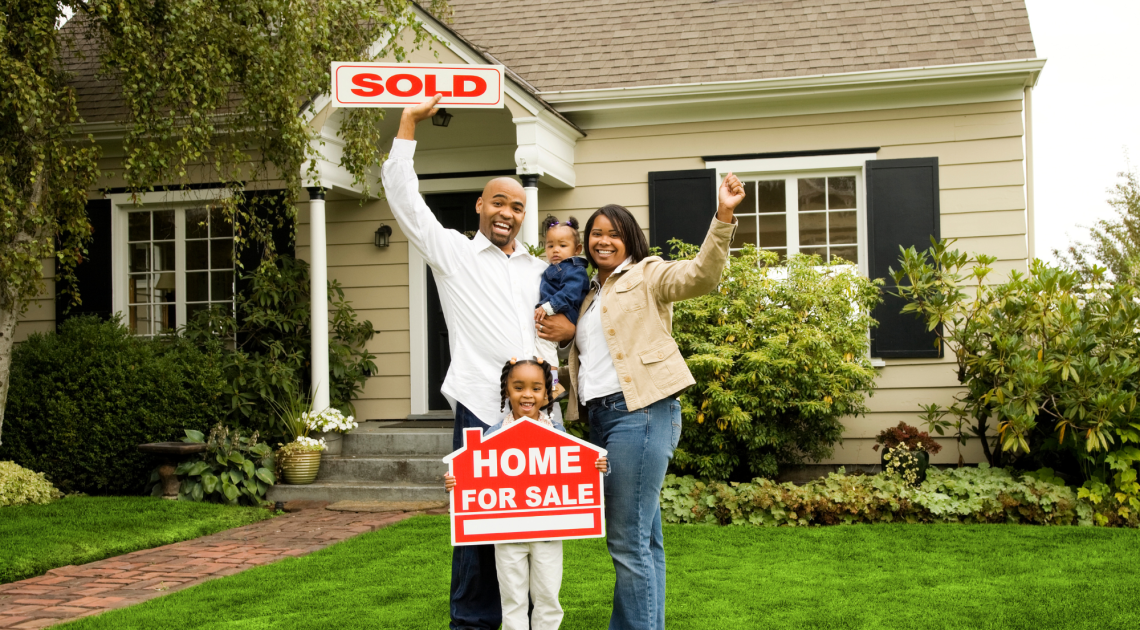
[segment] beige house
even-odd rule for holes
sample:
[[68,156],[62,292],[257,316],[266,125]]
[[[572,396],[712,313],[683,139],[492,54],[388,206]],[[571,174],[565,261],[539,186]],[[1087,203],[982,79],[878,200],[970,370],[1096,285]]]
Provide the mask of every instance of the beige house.
[[[719,176],[730,169],[749,184],[735,246],[751,243],[787,254],[809,251],[855,260],[862,273],[883,278],[901,246],[924,246],[931,235],[959,239],[959,248],[996,255],[998,271],[1024,269],[1033,254],[1031,94],[1045,61],[1036,57],[1023,0],[742,2],[570,0],[453,0],[454,21],[446,26],[421,10],[419,16],[440,41],[411,61],[455,63],[500,63],[507,66],[506,107],[499,110],[455,110],[448,126],[420,125],[416,161],[422,192],[445,226],[475,230],[474,200],[489,177],[517,175],[529,192],[525,240],[537,241],[537,219],[547,213],[583,219],[606,202],[630,207],[655,245],[676,237],[698,242],[707,227]],[[439,388],[448,360],[446,334],[428,267],[405,238],[384,201],[361,198],[339,163],[338,112],[326,106],[311,122],[325,141],[319,179],[309,183],[328,190],[325,201],[301,203],[295,253],[340,282],[359,313],[381,331],[369,344],[379,367],[356,404],[360,419],[451,417]],[[176,324],[203,304],[232,300],[232,264],[206,254],[227,248],[226,231],[202,232],[192,220],[216,189],[206,186],[187,193],[151,193],[135,206],[124,193],[92,194],[91,213],[97,236],[83,281],[102,290],[85,293],[88,312],[119,313],[142,335]],[[930,339],[895,307],[876,314],[885,323],[873,334],[872,357],[881,374],[866,417],[850,418],[831,464],[872,464],[873,434],[902,420],[915,423],[920,403],[947,402],[958,384],[948,359],[935,356]],[[82,114],[105,149],[104,169],[118,169],[118,108],[114,86],[95,78],[90,59],[73,61]],[[19,337],[56,326],[56,308],[49,293],[17,328]],[[131,262],[135,250],[149,250],[166,274],[152,273],[145,292]],[[374,246],[374,234],[381,223],[393,228],[389,247]],[[385,138],[393,137],[399,112],[392,110],[385,124]],[[957,461],[957,450],[950,444],[935,461]],[[982,458],[976,443],[963,451],[968,462]]]

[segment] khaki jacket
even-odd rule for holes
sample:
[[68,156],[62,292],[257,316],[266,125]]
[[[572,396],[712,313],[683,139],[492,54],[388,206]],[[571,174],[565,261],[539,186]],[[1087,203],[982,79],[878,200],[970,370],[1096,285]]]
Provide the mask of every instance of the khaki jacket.
[[[714,220],[696,258],[686,261],[666,261],[656,256],[646,258],[610,276],[601,290],[603,295],[601,316],[602,328],[622,389],[628,410],[635,411],[681,391],[695,382],[671,334],[673,302],[706,294],[718,285],[727,260],[729,247],[736,225]],[[571,345],[568,365],[571,384],[566,419],[570,421],[579,418],[578,384],[579,356],[576,345]],[[596,296],[597,290],[592,288],[584,300],[580,312],[584,313]]]

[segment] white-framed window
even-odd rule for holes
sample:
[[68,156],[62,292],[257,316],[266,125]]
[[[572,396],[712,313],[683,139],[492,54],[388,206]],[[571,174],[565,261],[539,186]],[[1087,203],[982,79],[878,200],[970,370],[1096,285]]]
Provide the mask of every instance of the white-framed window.
[[839,155],[709,162],[709,166],[717,169],[718,179],[731,171],[745,183],[746,199],[735,213],[739,223],[731,248],[736,251],[748,244],[777,253],[782,259],[798,253],[819,254],[824,261],[838,257],[853,263],[865,274],[867,265],[866,209],[864,183],[864,165],[874,154]]
[[[232,225],[226,219],[217,198],[211,199],[200,190],[169,193],[146,193],[133,200],[130,195],[112,195],[112,230],[114,237],[112,268],[115,307],[133,334],[147,336],[171,333],[200,311],[219,305],[234,309],[234,241]],[[220,191],[204,191],[217,195]]]

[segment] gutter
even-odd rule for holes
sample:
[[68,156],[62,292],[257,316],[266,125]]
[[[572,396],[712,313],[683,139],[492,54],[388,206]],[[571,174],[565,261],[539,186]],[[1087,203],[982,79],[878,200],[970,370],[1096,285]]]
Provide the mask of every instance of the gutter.
[[1023,60],[970,63],[802,76],[729,81],[552,91],[542,91],[538,93],[543,100],[564,110],[591,109],[586,103],[618,103],[642,100],[667,99],[674,97],[687,97],[697,100],[726,96],[744,96],[768,92],[802,90],[836,89],[856,86],[865,87],[877,84],[931,82],[964,79],[1014,77],[1021,76],[1028,87],[1035,86],[1046,61],[1043,57]]

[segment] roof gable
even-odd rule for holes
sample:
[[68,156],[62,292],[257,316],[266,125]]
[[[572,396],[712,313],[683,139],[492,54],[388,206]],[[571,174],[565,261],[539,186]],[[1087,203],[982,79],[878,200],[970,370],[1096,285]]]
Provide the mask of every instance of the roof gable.
[[455,18],[453,28],[506,64],[542,92],[617,87],[732,81],[1035,58],[1035,53],[1024,0],[951,0],[934,2],[919,0],[759,0],[451,0]]

